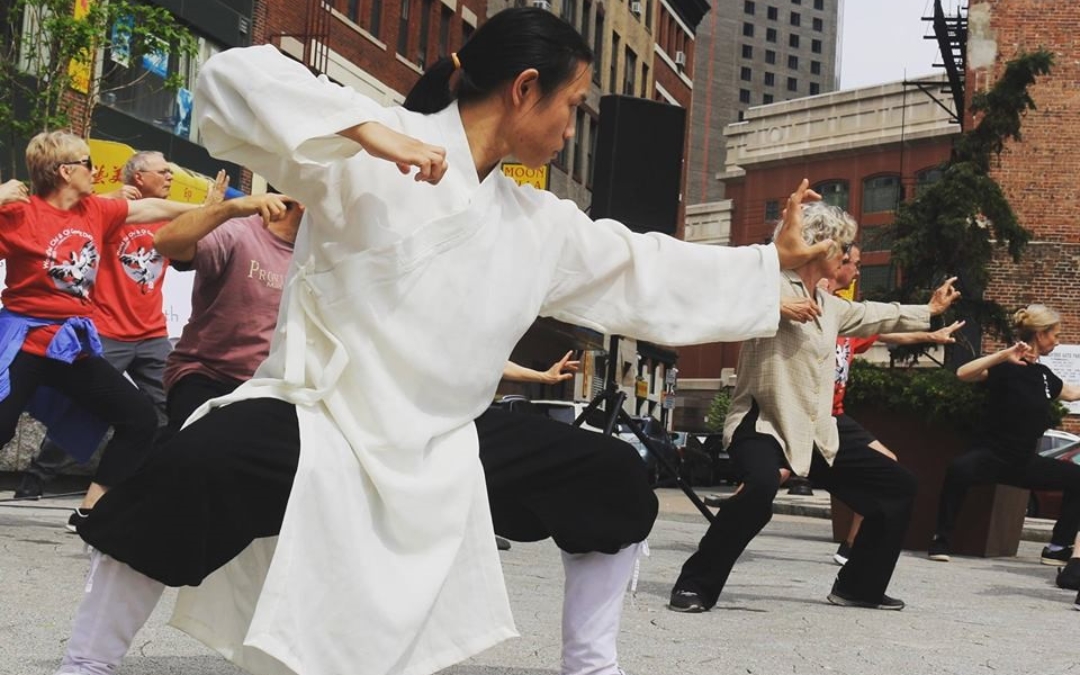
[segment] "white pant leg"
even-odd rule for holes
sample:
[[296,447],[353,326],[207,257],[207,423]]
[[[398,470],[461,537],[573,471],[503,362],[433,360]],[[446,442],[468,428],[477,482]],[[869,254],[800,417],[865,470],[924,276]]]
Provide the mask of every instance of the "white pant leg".
[[91,548],[91,565],[84,596],[75,616],[72,631],[62,663],[56,675],[112,675],[126,654],[138,630],[145,624],[163,593],[164,585],[136,571],[127,565]]
[[563,640],[562,663],[562,675],[617,675],[621,673],[617,663],[616,646],[624,597],[637,560],[640,544],[633,544],[615,554],[596,553],[574,554],[563,552],[565,578],[562,629]]

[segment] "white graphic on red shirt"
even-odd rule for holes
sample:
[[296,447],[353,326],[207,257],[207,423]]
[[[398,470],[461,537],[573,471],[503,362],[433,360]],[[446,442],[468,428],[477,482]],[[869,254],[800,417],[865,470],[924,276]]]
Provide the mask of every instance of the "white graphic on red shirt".
[[152,247],[153,234],[150,230],[140,229],[130,232],[120,243],[117,253],[121,266],[128,278],[135,282],[142,293],[149,293],[155,288],[163,273],[165,258]]
[[67,238],[66,236],[54,245],[51,244],[47,254],[46,262],[48,275],[52,278],[56,287],[60,290],[83,299],[90,299],[90,290],[96,277],[97,265],[99,258],[98,252],[92,240],[85,241],[78,251],[72,250],[65,256],[58,255],[58,250]]

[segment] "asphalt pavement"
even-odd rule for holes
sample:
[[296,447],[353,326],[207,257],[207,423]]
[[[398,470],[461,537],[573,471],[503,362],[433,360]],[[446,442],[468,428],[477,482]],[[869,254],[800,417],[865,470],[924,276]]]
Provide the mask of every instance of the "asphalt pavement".
[[[740,559],[718,606],[706,614],[688,615],[671,612],[664,606],[679,567],[707,528],[704,519],[678,490],[661,490],[661,515],[649,540],[650,555],[641,561],[636,591],[626,600],[619,658],[628,675],[940,674],[1009,675],[1080,673],[1076,636],[1080,626],[1080,613],[1072,609],[1075,594],[1053,586],[1054,568],[1039,565],[1040,541],[1022,541],[1018,557],[993,559],[955,557],[951,563],[931,562],[921,553],[903,554],[889,591],[909,604],[902,613],[835,607],[824,601],[836,573],[829,522],[821,517],[786,515],[782,503],[801,498],[805,508],[828,497],[780,497],[776,516]],[[58,663],[73,612],[82,590],[87,563],[81,540],[63,529],[74,498],[0,505],[0,675],[51,675]],[[557,550],[550,542],[516,544],[501,555],[520,636],[443,672],[447,675],[558,675],[562,566]],[[237,675],[241,672],[188,636],[165,625],[176,594],[170,591],[142,632],[117,675]]]

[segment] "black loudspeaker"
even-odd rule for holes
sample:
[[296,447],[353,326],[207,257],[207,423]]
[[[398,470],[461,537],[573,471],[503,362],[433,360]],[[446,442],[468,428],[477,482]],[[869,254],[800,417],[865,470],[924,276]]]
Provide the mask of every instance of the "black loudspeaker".
[[610,218],[620,221],[636,232],[656,231],[671,235],[676,234],[681,179],[686,118],[686,111],[681,107],[633,97],[610,95],[601,98],[590,214],[593,218]]

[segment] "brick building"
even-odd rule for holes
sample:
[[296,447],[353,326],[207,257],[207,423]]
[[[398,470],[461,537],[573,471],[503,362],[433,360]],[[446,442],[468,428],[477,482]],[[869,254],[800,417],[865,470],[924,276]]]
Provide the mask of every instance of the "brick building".
[[[1049,75],[1041,79],[1028,91],[1038,108],[1025,116],[1022,123],[1022,141],[1009,143],[991,173],[1001,186],[1021,224],[1032,233],[1032,239],[1018,265],[1002,254],[996,258],[987,295],[1010,310],[1034,302],[1044,303],[1062,313],[1061,352],[1080,344],[1080,286],[1076,285],[1080,250],[1080,233],[1075,208],[1080,172],[1080,73],[1080,5],[1073,3],[1044,3],[1033,0],[972,0],[968,9],[967,75],[966,82],[968,101],[973,93],[987,89],[1002,73],[1007,62],[1021,52],[1042,48],[1054,53],[1055,62]],[[1080,432],[1080,418],[1073,414],[1066,421],[1066,428]],[[999,347],[988,340],[984,344],[984,351]]]

